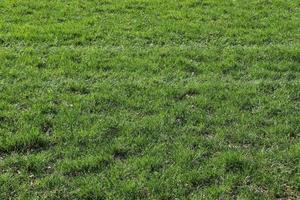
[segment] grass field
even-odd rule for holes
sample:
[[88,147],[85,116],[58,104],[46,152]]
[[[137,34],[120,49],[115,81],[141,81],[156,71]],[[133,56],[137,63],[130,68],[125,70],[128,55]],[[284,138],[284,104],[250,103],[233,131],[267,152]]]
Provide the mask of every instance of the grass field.
[[296,0],[227,0],[88,0],[0,0],[0,199],[55,199],[64,200],[86,199],[109,200],[145,199],[154,200],[217,199],[221,200],[246,199],[300,199],[300,2]]

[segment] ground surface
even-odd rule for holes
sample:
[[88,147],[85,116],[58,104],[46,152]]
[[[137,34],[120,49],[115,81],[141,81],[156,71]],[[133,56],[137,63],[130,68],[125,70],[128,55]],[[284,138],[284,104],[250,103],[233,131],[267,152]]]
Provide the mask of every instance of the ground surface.
[[0,7],[0,199],[162,199],[297,199],[300,194],[300,35],[300,2],[296,0],[282,1],[257,0],[247,1],[186,0],[182,1],[146,0],[89,0],[1,0]]

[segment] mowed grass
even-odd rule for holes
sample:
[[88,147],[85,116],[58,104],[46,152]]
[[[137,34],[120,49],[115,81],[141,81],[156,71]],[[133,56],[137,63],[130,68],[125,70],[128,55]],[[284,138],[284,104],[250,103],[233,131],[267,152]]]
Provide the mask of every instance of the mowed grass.
[[88,0],[1,0],[0,5],[0,199],[94,199],[103,200],[142,199],[173,200],[195,199],[300,199],[300,2],[296,0],[234,0],[225,1],[209,0]]

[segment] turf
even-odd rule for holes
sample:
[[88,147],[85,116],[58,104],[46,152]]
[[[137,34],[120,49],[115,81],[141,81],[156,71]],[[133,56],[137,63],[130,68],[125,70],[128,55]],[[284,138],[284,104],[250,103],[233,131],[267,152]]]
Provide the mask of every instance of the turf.
[[96,199],[100,200],[137,199],[177,200],[194,199],[300,199],[300,2],[296,0],[230,0],[226,1],[208,0],[88,0],[0,0],[0,199]]

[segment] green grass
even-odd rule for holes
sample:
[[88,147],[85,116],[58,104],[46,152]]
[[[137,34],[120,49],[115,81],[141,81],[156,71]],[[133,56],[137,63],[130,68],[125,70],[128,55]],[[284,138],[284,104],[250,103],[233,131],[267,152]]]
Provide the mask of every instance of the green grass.
[[300,10],[300,2],[296,0],[230,0],[226,1],[208,0],[89,0],[0,0],[0,199],[96,199],[100,200],[145,199],[169,200],[202,199],[298,199],[300,195]]

